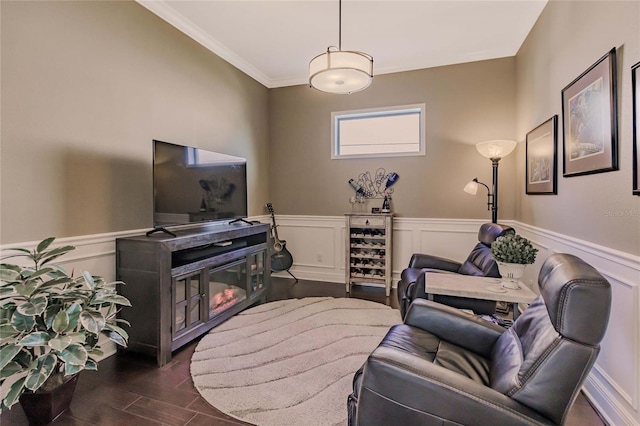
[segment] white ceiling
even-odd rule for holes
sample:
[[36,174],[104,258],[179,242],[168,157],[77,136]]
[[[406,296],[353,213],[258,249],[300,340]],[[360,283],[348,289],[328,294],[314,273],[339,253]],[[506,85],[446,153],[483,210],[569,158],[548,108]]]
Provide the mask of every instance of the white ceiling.
[[[374,57],[374,75],[512,56],[516,54],[548,0],[412,0],[342,0],[342,49],[363,51]],[[338,0],[332,0],[195,0],[136,0],[141,4],[204,46],[269,88],[308,83],[308,63],[315,56],[325,51],[329,45],[338,45]]]

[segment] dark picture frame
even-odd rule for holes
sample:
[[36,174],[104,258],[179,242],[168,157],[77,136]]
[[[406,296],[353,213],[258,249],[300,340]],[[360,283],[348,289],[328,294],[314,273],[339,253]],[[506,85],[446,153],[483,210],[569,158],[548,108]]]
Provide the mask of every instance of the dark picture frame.
[[556,114],[526,134],[526,194],[533,195],[557,195],[557,126],[558,116]]
[[617,151],[618,137],[616,66],[616,49],[613,48],[583,73],[562,90],[563,146],[563,177],[569,177],[618,170],[618,155]]
[[640,196],[640,133],[640,61],[638,63],[632,66],[632,82],[633,122],[633,194],[639,196]]

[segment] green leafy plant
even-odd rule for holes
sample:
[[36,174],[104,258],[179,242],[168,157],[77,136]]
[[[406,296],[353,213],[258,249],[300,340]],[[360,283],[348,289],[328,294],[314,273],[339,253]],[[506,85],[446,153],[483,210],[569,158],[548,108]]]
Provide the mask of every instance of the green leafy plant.
[[[83,272],[81,276],[73,277],[58,265],[50,264],[53,260],[75,249],[72,245],[49,249],[55,238],[48,238],[39,243],[34,250],[20,248],[10,249],[15,253],[1,257],[0,272],[0,386],[2,390],[1,412],[7,409],[17,402],[23,393],[54,389],[63,383],[63,377],[73,375],[83,370],[97,370],[97,360],[103,353],[98,343],[100,333],[104,334],[117,344],[126,348],[129,334],[119,325],[129,323],[116,317],[121,306],[131,306],[129,300],[115,292],[115,283],[106,284],[102,278]],[[7,259],[16,257],[30,259],[29,266],[4,263]]]
[[529,240],[519,235],[512,233],[498,237],[491,246],[491,253],[496,261],[507,263],[524,264],[534,264],[538,250],[536,249]]

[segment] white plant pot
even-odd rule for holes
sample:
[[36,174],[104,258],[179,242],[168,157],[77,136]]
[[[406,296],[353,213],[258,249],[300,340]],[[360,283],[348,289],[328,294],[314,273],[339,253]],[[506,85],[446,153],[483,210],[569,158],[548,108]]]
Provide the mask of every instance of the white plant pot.
[[518,283],[523,275],[526,264],[522,264],[506,263],[497,261],[499,271],[502,277],[502,286],[506,288],[513,289],[519,289],[520,287]]

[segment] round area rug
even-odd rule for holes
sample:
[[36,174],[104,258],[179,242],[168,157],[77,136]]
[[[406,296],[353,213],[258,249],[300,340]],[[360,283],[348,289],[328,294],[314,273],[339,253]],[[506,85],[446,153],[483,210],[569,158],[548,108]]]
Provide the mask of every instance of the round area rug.
[[212,330],[197,345],[191,361],[191,373],[196,388],[207,401],[221,411],[236,418],[261,426],[310,425],[345,425],[347,421],[347,397],[352,391],[352,378],[392,325],[402,323],[399,311],[378,303],[356,299],[318,297],[311,298],[282,300],[261,305],[242,312]]

